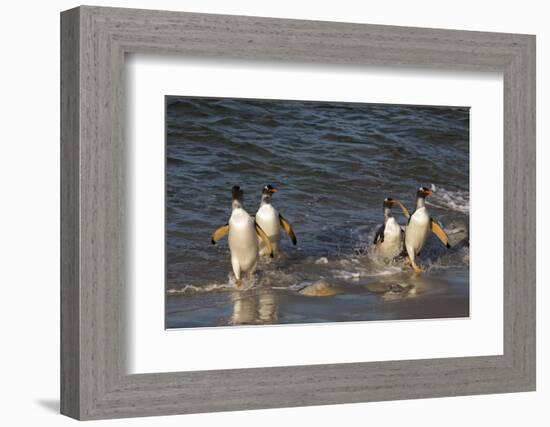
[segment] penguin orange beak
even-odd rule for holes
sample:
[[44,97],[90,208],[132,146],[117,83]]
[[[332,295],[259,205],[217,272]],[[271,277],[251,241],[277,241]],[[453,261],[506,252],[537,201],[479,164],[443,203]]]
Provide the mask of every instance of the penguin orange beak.
[[279,191],[277,190],[279,189],[272,187],[268,190],[272,193],[275,193]]
[[430,189],[428,189],[424,191],[427,196],[428,194],[428,196],[433,194],[433,191]]

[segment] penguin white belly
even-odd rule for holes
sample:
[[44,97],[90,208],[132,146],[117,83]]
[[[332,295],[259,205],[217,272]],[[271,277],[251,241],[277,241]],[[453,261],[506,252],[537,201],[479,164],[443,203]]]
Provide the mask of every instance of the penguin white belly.
[[423,247],[428,237],[430,230],[430,217],[425,207],[416,210],[411,217],[409,223],[406,228],[405,237],[405,244],[408,252],[412,251],[414,255],[418,254]]
[[233,212],[229,221],[229,232],[228,241],[231,254],[231,261],[236,278],[240,278],[242,273],[252,272],[256,266],[258,254],[258,241],[254,223],[254,219],[250,217],[248,213],[242,209],[235,209]]
[[387,221],[384,228],[384,241],[379,243],[377,250],[380,257],[391,259],[397,257],[401,253],[402,247],[402,240],[401,229],[395,218],[391,217]]
[[[267,235],[271,241],[274,254],[279,253],[280,231],[281,229],[279,219],[279,212],[270,204],[265,204],[259,208],[256,214],[256,222],[263,230]],[[268,255],[268,250],[263,242],[259,237],[258,242],[261,255]]]

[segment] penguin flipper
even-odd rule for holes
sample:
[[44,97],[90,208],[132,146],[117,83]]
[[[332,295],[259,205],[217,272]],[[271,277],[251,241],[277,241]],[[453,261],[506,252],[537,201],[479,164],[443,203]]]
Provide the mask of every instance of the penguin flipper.
[[400,202],[398,200],[394,199],[395,203],[400,207],[402,211],[404,216],[409,220],[411,215],[408,209]]
[[440,240],[446,247],[446,248],[450,248],[449,240],[447,235],[439,223],[432,218],[431,219],[431,230]]
[[384,238],[385,224],[382,224],[378,229],[375,235],[373,243],[375,244],[379,242],[382,243],[384,240]]
[[279,221],[281,226],[288,235],[292,241],[292,242],[295,246],[297,244],[297,240],[294,232],[292,227],[288,221],[280,214],[279,215]]
[[271,242],[269,238],[262,228],[255,222],[255,229],[258,236],[263,242],[267,249],[268,249],[270,257],[272,258],[274,257],[273,252],[273,248]]
[[211,243],[214,244],[229,232],[229,224],[226,224],[222,226],[215,230],[211,238]]

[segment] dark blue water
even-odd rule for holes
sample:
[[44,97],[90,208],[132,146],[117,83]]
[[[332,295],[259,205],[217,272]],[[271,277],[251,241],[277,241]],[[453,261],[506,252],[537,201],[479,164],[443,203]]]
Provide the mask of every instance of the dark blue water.
[[[317,102],[167,97],[166,198],[166,232],[167,328],[239,324],[293,323],[467,316],[469,311],[469,109],[464,107],[437,107]],[[251,215],[257,211],[262,187],[268,183],[278,188],[272,203],[293,225],[299,241],[295,248],[283,235],[282,242],[285,255],[279,259],[262,262],[253,280],[245,284],[245,290],[235,291],[226,239],[216,246],[209,244],[213,229],[226,223],[231,213],[231,187],[236,183],[245,190],[245,207]],[[377,262],[369,255],[369,246],[375,231],[383,219],[382,202],[386,196],[396,197],[413,210],[415,191],[419,185],[433,186],[435,193],[431,198],[430,213],[444,224],[454,248],[447,250],[433,237],[419,258],[426,271],[419,279],[399,260],[388,265]],[[308,286],[320,280],[324,281],[317,291],[308,291]],[[407,221],[395,212],[401,224]]]

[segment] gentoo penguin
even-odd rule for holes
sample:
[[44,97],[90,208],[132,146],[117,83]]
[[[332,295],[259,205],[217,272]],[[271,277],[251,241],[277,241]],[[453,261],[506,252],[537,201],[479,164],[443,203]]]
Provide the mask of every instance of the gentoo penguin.
[[[266,185],[262,190],[260,206],[255,217],[258,224],[265,232],[267,234],[272,245],[274,254],[279,254],[280,236],[281,228],[288,234],[294,245],[297,245],[297,240],[291,225],[275,208],[271,203],[273,193],[277,192],[277,189],[270,185]],[[264,255],[268,253],[268,250],[262,241],[260,241],[260,255]]]
[[386,198],[383,203],[384,217],[384,222],[377,231],[374,238],[375,250],[375,254],[380,257],[386,259],[392,259],[400,255],[402,251],[403,236],[403,232],[400,226],[397,222],[392,213],[392,207],[396,201],[394,198]]
[[[405,232],[405,247],[414,272],[421,272],[422,270],[415,262],[416,255],[422,250],[430,232],[433,231],[446,247],[450,248],[447,236],[439,224],[431,218],[425,204],[425,198],[434,192],[426,187],[421,187],[417,190],[416,199],[416,208],[414,212],[408,216],[408,223]],[[403,211],[406,217],[408,213],[406,208],[402,206]]]
[[243,190],[238,186],[232,187],[232,213],[228,223],[215,231],[212,236],[211,241],[214,244],[227,233],[231,257],[231,262],[233,271],[235,275],[237,287],[241,287],[242,277],[245,274],[251,275],[254,271],[256,267],[258,259],[258,237],[262,240],[267,249],[267,251],[273,258],[273,253],[271,244],[267,235],[251,216],[247,213],[243,207]]

